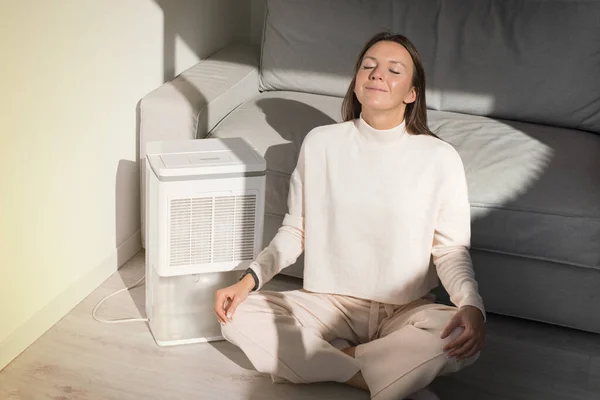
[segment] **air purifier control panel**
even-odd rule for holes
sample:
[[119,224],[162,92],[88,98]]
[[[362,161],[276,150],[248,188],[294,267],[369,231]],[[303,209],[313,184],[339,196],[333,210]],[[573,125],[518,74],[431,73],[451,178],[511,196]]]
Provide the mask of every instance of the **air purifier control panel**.
[[160,156],[163,163],[166,168],[175,168],[190,167],[214,165],[221,165],[236,164],[241,162],[241,160],[232,158],[232,152],[224,151],[222,152],[200,153],[165,154]]
[[213,138],[182,141],[164,142],[151,142],[146,145],[147,156],[151,170],[160,179],[176,178],[180,179],[184,177],[201,176],[236,174],[264,174],[266,169],[266,161],[244,138],[217,139]]

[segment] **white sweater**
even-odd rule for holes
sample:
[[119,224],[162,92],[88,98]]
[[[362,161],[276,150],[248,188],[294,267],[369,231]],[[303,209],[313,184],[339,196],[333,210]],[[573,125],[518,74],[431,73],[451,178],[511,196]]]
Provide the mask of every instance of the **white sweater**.
[[291,177],[287,213],[280,229],[271,242],[250,266],[259,277],[259,289],[284,268],[294,263],[304,250],[305,257],[303,286],[308,291],[352,296],[388,304],[405,304],[424,296],[441,282],[457,307],[471,305],[480,309],[485,317],[484,305],[479,293],[468,249],[470,245],[470,213],[464,169],[460,156],[451,145],[435,137],[407,134],[404,123],[390,130],[375,130],[361,118],[352,121],[318,127],[309,132],[302,144],[297,165]]

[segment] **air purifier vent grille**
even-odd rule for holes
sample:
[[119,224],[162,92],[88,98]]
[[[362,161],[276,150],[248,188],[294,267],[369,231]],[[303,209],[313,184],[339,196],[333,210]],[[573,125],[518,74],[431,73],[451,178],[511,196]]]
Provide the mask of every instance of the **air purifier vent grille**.
[[254,256],[255,246],[254,241],[255,235],[257,198],[255,194],[249,195],[233,195],[171,199],[170,204],[169,251],[169,265],[178,267],[188,265],[230,262],[251,261]]

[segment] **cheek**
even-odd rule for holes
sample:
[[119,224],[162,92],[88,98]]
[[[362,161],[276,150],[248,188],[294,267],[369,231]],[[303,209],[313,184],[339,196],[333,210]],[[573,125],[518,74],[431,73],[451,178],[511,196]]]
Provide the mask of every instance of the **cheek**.
[[402,90],[405,85],[404,81],[405,80],[400,77],[394,76],[395,77],[391,77],[388,81],[390,88],[397,90]]
[[389,79],[388,83],[392,92],[396,95],[401,96],[405,96],[408,92],[410,88],[410,83],[407,79],[401,78],[398,78],[394,79]]
[[359,71],[356,76],[354,89],[357,90],[368,80],[368,74],[365,74],[365,71]]

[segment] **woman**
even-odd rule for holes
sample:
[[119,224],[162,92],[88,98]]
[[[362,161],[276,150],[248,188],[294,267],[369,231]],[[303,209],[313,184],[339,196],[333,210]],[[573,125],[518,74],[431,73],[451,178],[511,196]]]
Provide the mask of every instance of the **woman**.
[[[296,383],[331,381],[341,382],[369,391],[372,399],[400,399],[412,396],[430,384],[436,376],[458,371],[476,360],[483,345],[485,312],[475,279],[468,248],[470,244],[470,213],[464,169],[459,155],[450,145],[436,137],[427,127],[424,70],[418,52],[408,39],[400,35],[380,33],[367,42],[358,59],[354,76],[343,103],[344,122],[315,128],[305,138],[291,179],[287,213],[280,229],[268,247],[261,252],[237,284],[216,292],[215,308],[225,338],[242,349],[258,371],[271,374],[274,381],[287,380]],[[303,250],[305,254],[303,290],[284,292],[255,292],[284,268],[294,263]],[[455,306],[435,304],[428,292],[437,285],[438,276]],[[334,339],[343,339],[347,346],[333,346]]]

